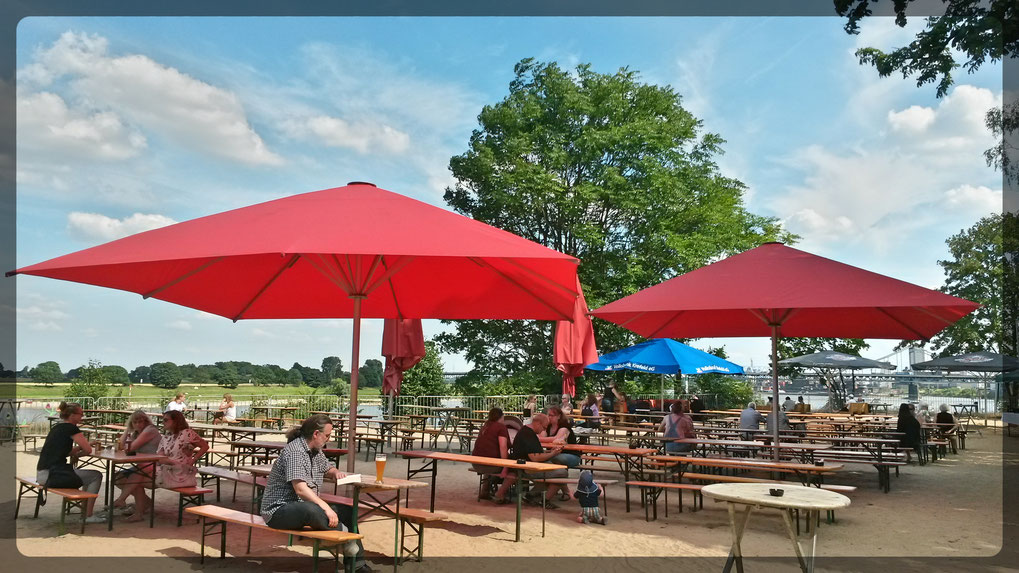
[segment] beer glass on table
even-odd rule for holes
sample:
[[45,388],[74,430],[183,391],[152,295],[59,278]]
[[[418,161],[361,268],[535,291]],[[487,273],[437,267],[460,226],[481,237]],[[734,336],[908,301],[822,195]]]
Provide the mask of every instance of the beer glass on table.
[[377,454],[375,458],[376,466],[376,476],[375,483],[383,483],[384,474],[387,458],[386,454]]

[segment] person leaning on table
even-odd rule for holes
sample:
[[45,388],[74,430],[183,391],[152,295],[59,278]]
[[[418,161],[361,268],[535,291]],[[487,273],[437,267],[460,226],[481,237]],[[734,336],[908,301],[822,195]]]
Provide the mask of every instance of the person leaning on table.
[[[318,414],[310,417],[286,433],[288,442],[275,462],[268,477],[259,512],[268,526],[275,529],[298,530],[306,526],[319,530],[334,529],[348,532],[353,526],[352,511],[349,506],[327,503],[319,497],[324,477],[331,476],[336,478],[345,476],[326,457],[321,450],[328,441],[333,429],[329,416]],[[355,570],[359,573],[369,573],[374,570],[365,562],[362,543],[358,540],[347,543],[343,552],[346,557],[355,554]]]
[[[546,462],[562,452],[562,446],[555,446],[546,452],[538,436],[544,433],[549,424],[549,419],[547,415],[539,413],[533,416],[530,424],[524,426],[517,433],[513,442],[511,458],[534,462]],[[502,484],[495,495],[494,501],[499,504],[507,503],[506,494],[516,480],[516,476],[511,474],[506,476]],[[526,474],[530,477],[565,477],[563,472],[538,472],[534,475]],[[555,508],[554,504],[547,502],[546,507]]]
[[[80,404],[61,402],[58,409],[61,422],[54,425],[47,435],[38,459],[36,481],[44,486],[58,488],[69,487],[56,479],[73,479],[75,474],[82,485],[77,486],[90,493],[99,494],[103,474],[98,471],[73,468],[67,459],[68,455],[76,459],[79,455],[92,455],[92,447],[76,424],[81,422],[83,411]],[[86,510],[86,523],[104,523],[105,518],[93,514],[94,505],[97,498],[88,499]]]

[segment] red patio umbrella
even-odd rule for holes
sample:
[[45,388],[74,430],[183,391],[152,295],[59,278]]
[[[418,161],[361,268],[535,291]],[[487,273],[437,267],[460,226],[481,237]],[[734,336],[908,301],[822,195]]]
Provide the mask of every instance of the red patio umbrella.
[[[972,302],[818,256],[777,243],[767,243],[758,247],[679,276],[608,304],[592,312],[594,316],[608,320],[646,337],[669,337],[682,338],[772,336],[772,379],[774,404],[778,405],[777,362],[777,341],[780,336],[911,339],[927,339],[980,306]],[[778,445],[778,424],[775,424],[774,442]]]
[[597,351],[592,322],[589,316],[589,312],[578,277],[576,288],[579,295],[576,300],[571,321],[557,321],[555,329],[553,355],[553,360],[557,369],[563,372],[562,394],[575,395],[575,378],[583,375],[585,366],[597,362],[599,358]]
[[426,354],[422,323],[420,319],[385,319],[382,341],[382,354],[386,359],[382,385],[382,393],[393,398],[400,393],[404,372],[419,362]]
[[[348,450],[354,451],[361,318],[531,319],[544,320],[571,320],[576,298],[577,259],[480,222],[361,182],[342,187],[281,198],[144,232],[7,273],[36,275],[129,291],[233,319],[354,318]],[[349,456],[348,470],[353,472],[353,456]]]

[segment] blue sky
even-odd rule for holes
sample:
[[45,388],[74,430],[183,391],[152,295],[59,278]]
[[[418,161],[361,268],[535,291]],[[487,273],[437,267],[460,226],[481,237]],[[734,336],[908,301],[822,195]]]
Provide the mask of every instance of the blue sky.
[[[570,67],[582,62],[605,74],[627,65],[649,83],[672,85],[704,127],[728,140],[718,161],[722,172],[749,185],[747,202],[752,212],[778,217],[803,239],[796,247],[931,288],[942,285],[943,274],[935,262],[948,256],[943,240],[1001,207],[1001,176],[986,166],[980,153],[993,142],[982,124],[985,110],[1001,101],[1001,65],[988,64],[975,74],[957,73],[955,88],[943,99],[901,77],[881,79],[852,55],[857,46],[901,46],[917,32],[915,24],[901,31],[887,18],[869,18],[858,37],[845,35],[840,18],[29,18],[19,23],[17,39],[18,165],[17,266],[24,266],[139,231],[274,198],[363,180],[441,206],[450,157],[464,151],[481,107],[504,98],[516,62],[528,56]],[[118,291],[27,276],[17,278],[17,367],[56,359],[65,370],[92,359],[129,368],[166,359],[177,363],[243,360],[259,363],[318,365],[324,356],[337,355],[350,367],[351,321],[231,321]],[[770,343],[763,339],[714,339],[694,343],[701,347],[725,345],[734,363],[764,367]],[[380,357],[381,320],[364,322],[361,359]],[[871,357],[886,355],[897,341],[872,341]],[[447,370],[464,370],[469,365],[458,356],[443,356]],[[428,321],[426,335],[442,327]]]

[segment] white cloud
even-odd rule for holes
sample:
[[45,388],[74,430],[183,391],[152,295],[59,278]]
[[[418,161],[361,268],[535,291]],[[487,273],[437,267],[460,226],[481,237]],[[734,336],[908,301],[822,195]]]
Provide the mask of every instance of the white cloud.
[[44,296],[33,293],[26,293],[27,296],[19,295],[22,299],[26,299],[30,303],[17,306],[16,314],[16,323],[33,331],[44,332],[60,332],[64,330],[64,326],[73,317],[63,310],[67,305],[64,301],[54,300]]
[[1002,210],[1003,201],[1002,190],[994,190],[984,186],[962,185],[945,191],[946,203],[948,207],[966,211],[976,215],[984,215]]
[[33,62],[19,72],[19,79],[27,86],[50,86],[67,76],[71,91],[79,98],[86,115],[102,114],[113,110],[144,129],[151,130],[187,148],[251,165],[280,165],[283,159],[268,149],[261,138],[249,124],[239,98],[232,92],[219,88],[141,55],[114,56],[109,54],[109,42],[101,36],[67,31],[50,47],[36,53]]
[[327,146],[353,149],[362,154],[379,152],[393,154],[401,154],[409,149],[410,139],[408,134],[383,123],[364,121],[350,123],[340,118],[322,115],[285,121],[282,127],[288,135],[299,139],[314,140]]
[[167,327],[175,330],[188,331],[192,331],[192,325],[188,321],[182,320],[175,320],[170,322],[166,325]]
[[273,333],[260,328],[255,328],[251,330],[251,334],[257,337],[273,339],[277,336]]
[[903,131],[915,135],[923,132],[933,123],[935,116],[935,112],[932,108],[919,106],[914,105],[900,112],[888,111],[888,120],[894,131]]
[[17,101],[17,121],[19,153],[43,151],[47,154],[57,153],[69,155],[81,159],[120,160],[137,156],[147,145],[146,139],[141,133],[126,126],[117,114],[110,111],[88,113],[82,110],[70,110],[61,96],[48,92],[22,95]]
[[124,237],[133,234],[173,224],[177,221],[163,215],[135,213],[123,219],[118,219],[95,213],[73,212],[68,215],[68,231],[73,238],[88,242],[104,242]]

